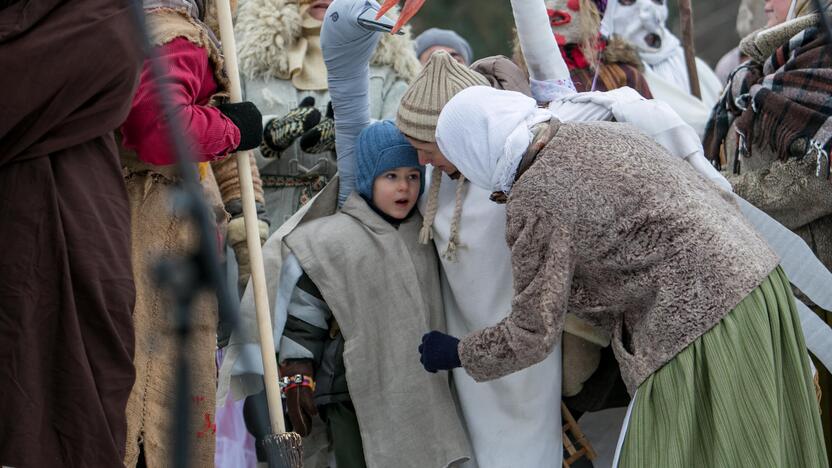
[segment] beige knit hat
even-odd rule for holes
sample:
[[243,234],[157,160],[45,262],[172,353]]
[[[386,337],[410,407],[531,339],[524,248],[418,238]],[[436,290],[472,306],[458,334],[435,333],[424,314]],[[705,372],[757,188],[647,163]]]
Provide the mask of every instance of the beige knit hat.
[[445,50],[433,54],[403,96],[399,106],[396,121],[397,127],[406,135],[415,139],[428,142],[435,142],[435,131],[440,112],[447,102],[455,95],[464,89],[473,86],[489,86],[489,82],[480,74],[457,62]]

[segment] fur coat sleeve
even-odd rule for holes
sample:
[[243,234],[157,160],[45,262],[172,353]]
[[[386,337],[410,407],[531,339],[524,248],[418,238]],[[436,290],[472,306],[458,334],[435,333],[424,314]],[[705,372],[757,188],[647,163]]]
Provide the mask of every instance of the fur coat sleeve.
[[460,361],[467,372],[477,381],[492,380],[540,362],[549,354],[560,338],[563,328],[576,260],[574,253],[575,242],[580,236],[572,231],[576,223],[568,221],[576,218],[574,203],[552,204],[557,206],[526,206],[514,211],[510,199],[507,212],[507,239],[511,250],[514,281],[514,294],[511,313],[495,326],[483,329],[462,339],[459,346]]

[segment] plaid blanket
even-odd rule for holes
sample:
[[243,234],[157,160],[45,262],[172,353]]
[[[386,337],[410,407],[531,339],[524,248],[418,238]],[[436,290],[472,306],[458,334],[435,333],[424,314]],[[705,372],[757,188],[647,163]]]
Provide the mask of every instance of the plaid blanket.
[[768,148],[776,153],[781,159],[811,157],[817,158],[818,175],[829,177],[829,155],[832,148],[832,49],[828,48],[822,29],[814,25],[799,32],[779,47],[761,64],[753,60],[737,68],[731,75],[725,91],[713,110],[706,128],[704,144],[707,153],[719,168],[720,149],[735,119],[739,140],[739,153],[735,161],[733,171],[739,173],[739,156],[751,157],[751,146]]

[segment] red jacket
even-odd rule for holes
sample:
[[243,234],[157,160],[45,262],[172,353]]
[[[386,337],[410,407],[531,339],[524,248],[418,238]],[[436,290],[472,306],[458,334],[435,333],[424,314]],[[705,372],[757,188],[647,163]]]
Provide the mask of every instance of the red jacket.
[[199,162],[211,161],[221,158],[234,150],[240,144],[240,130],[216,108],[207,106],[211,96],[217,92],[218,87],[206,50],[181,37],[156,48],[158,55],[164,62],[165,77],[157,83],[152,80],[148,60],[144,64],[140,78],[140,84],[133,100],[129,116],[121,128],[124,147],[135,151],[141,161],[156,165],[169,165],[175,162],[167,130],[163,126],[164,121],[158,101],[157,86],[165,86],[166,98],[171,99],[180,127],[185,131],[191,155]]

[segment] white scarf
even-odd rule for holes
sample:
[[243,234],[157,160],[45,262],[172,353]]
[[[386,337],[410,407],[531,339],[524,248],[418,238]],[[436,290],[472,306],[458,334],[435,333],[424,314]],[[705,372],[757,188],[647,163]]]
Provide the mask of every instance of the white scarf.
[[517,92],[497,90],[486,86],[476,86],[465,89],[452,98],[442,111],[437,124],[436,141],[443,154],[473,184],[486,190],[509,192],[518,166],[532,139],[531,126],[550,120],[553,116],[552,112],[537,107],[535,100]]
[[501,191],[509,194],[519,164],[532,139],[531,127],[554,117],[564,122],[615,120],[633,125],[667,149],[670,154],[689,163],[702,175],[729,192],[732,186],[707,161],[695,131],[689,126],[666,104],[653,100],[645,100],[629,87],[607,92],[578,93],[552,103],[548,109],[538,109],[534,100],[519,93],[483,87],[473,87],[462,91],[451,99],[441,112],[436,129],[436,141],[442,153],[467,178],[475,185],[489,191]]

